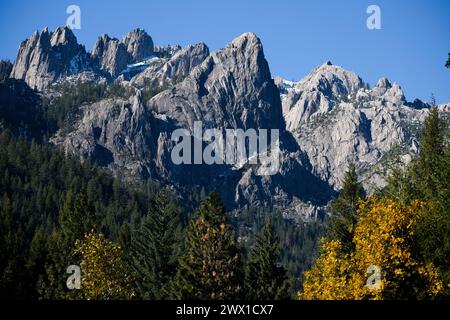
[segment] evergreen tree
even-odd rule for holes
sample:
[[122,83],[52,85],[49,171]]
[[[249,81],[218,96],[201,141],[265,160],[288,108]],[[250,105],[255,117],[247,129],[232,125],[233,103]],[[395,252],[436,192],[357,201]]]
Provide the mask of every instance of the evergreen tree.
[[341,241],[343,250],[346,252],[351,252],[354,248],[353,240],[354,228],[357,222],[357,213],[358,203],[361,198],[364,197],[364,191],[361,185],[358,181],[358,178],[354,164],[350,164],[344,178],[343,187],[339,194],[338,198],[334,199],[331,204],[332,214],[330,230],[330,238]]
[[175,247],[179,239],[177,236],[180,227],[179,212],[175,202],[170,196],[168,190],[161,190],[156,197],[153,205],[148,215],[144,217],[140,229],[137,233],[132,242],[131,253],[131,264],[133,269],[137,275],[138,290],[141,297],[145,299],[163,299],[167,297],[166,287],[176,272],[176,264]]
[[448,59],[445,66],[448,68],[450,68],[450,52],[448,55]]
[[9,197],[5,193],[1,199],[0,208],[0,298],[19,298],[22,293],[23,285],[22,280],[24,276],[23,261],[23,251],[22,234],[21,229],[15,218]]
[[[450,147],[445,146],[446,136],[446,124],[440,116],[436,107],[433,107],[429,112],[424,124],[422,131],[421,148],[419,158],[413,165],[413,174],[412,179],[418,191],[417,192],[420,198],[427,200],[430,205],[427,213],[416,227],[416,237],[420,254],[429,262],[433,263],[438,266],[446,282],[450,284],[450,269],[448,261],[450,261],[450,212],[449,208],[450,202]],[[450,287],[447,286],[445,295],[450,298]]]
[[201,204],[196,218],[189,224],[184,252],[179,261],[179,268],[171,286],[172,299],[235,299],[240,297],[242,286],[240,255],[232,228],[227,222],[227,214],[218,194],[214,192],[205,200]]
[[38,283],[39,279],[45,275],[45,268],[46,260],[48,256],[48,237],[44,230],[42,226],[39,226],[36,231],[31,242],[30,248],[26,265],[28,276],[28,281],[29,297],[33,299],[37,299],[38,297],[36,290]]
[[40,298],[45,299],[65,299],[70,298],[73,294],[66,289],[66,279],[67,277],[66,270],[68,266],[75,264],[75,260],[71,254],[76,241],[80,239],[95,226],[95,210],[92,204],[88,200],[86,194],[82,193],[75,195],[70,191],[67,194],[59,215],[60,225],[60,229],[55,228],[48,239],[48,254],[47,261],[45,265],[45,273],[38,281],[37,288]]
[[400,203],[404,205],[408,204],[414,199],[418,199],[418,193],[414,185],[412,178],[411,167],[403,168],[399,167],[395,167],[389,175],[387,179],[387,184],[381,192],[381,194],[385,195],[390,198],[395,200]]
[[85,234],[95,226],[95,209],[92,204],[88,200],[86,193],[81,193],[74,195],[70,190],[67,195],[59,216],[61,229],[68,243],[74,243],[77,239],[81,239]]
[[[421,132],[420,155],[414,170],[415,180],[423,196],[429,199],[434,197],[437,193],[441,170],[440,172],[444,147],[445,124],[439,115],[438,108],[434,106],[430,109],[426,118]],[[433,99],[433,103],[435,106],[434,97]]]
[[128,256],[131,252],[132,239],[131,230],[130,224],[128,222],[124,222],[119,229],[118,240],[119,245],[123,248],[124,252],[124,254]]
[[[441,210],[445,211],[450,214],[450,159],[450,145],[444,148],[444,153],[441,159],[440,166],[440,177],[438,181],[438,191],[436,195],[437,201],[441,208]],[[450,134],[449,137],[450,139]]]
[[255,243],[251,250],[245,266],[245,278],[246,294],[248,299],[253,300],[274,300],[287,298],[290,284],[288,280],[287,271],[283,266],[279,265],[281,251],[279,247],[279,241],[274,232],[272,225],[272,219],[268,220],[261,233],[256,236]]
[[39,299],[49,300],[54,299],[60,300],[61,299],[66,299],[70,296],[66,286],[66,280],[68,276],[66,272],[67,267],[76,263],[70,260],[70,251],[72,247],[67,242],[61,231],[57,229],[54,229],[47,239],[47,255],[45,259],[45,266],[44,264],[45,272],[37,279],[36,289]]

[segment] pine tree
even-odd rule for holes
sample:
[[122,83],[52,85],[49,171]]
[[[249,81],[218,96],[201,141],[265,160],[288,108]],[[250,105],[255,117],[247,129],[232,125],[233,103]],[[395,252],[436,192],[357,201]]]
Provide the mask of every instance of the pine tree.
[[28,275],[28,279],[29,297],[33,299],[37,299],[38,297],[36,288],[38,284],[39,279],[45,275],[45,265],[47,260],[48,254],[48,238],[42,226],[39,226],[35,232],[31,243],[26,265]]
[[95,225],[95,209],[92,204],[88,201],[86,194],[82,193],[75,195],[69,190],[66,196],[62,207],[59,214],[60,228],[54,228],[48,239],[47,245],[48,254],[47,261],[45,265],[45,273],[39,280],[37,284],[37,288],[40,298],[45,299],[65,299],[69,298],[73,295],[66,287],[66,280],[68,276],[66,272],[67,267],[77,263],[71,253],[77,240],[82,239]]
[[411,168],[394,167],[388,177],[387,181],[388,183],[382,191],[382,193],[388,197],[397,201],[400,203],[405,205],[409,203],[413,200],[418,198],[418,194],[416,189],[412,180],[411,172]]
[[36,290],[40,299],[48,300],[55,299],[59,300],[62,299],[66,299],[70,296],[66,286],[66,281],[68,276],[66,272],[67,267],[76,263],[75,261],[71,261],[70,256],[73,245],[69,244],[61,231],[55,228],[48,237],[47,244],[47,255],[44,266],[45,270],[44,274],[37,279]]
[[287,298],[290,284],[288,280],[287,271],[283,266],[279,265],[281,251],[279,245],[279,241],[273,230],[271,218],[268,220],[261,233],[256,236],[255,243],[251,250],[245,266],[245,285],[247,298],[251,300],[277,300]]
[[59,214],[61,230],[69,243],[74,243],[77,239],[81,239],[85,234],[95,226],[95,209],[88,199],[86,194],[82,192],[76,195],[69,191],[66,196],[64,204]]
[[358,181],[358,178],[354,164],[350,164],[344,178],[343,187],[338,197],[331,202],[332,216],[330,230],[330,238],[341,241],[343,250],[346,252],[350,252],[354,249],[353,238],[354,228],[357,222],[357,214],[356,214],[359,201],[364,195],[364,191],[361,185]]
[[0,208],[0,298],[20,298],[24,284],[20,281],[24,278],[23,257],[23,249],[22,234],[20,226],[16,221],[9,197],[5,193],[1,199]]
[[184,253],[179,260],[179,268],[171,286],[172,299],[200,299],[204,300],[215,299],[235,299],[240,297],[242,286],[242,274],[240,256],[232,228],[227,222],[227,214],[218,194],[214,192],[205,200],[201,204],[196,217],[189,225]]
[[176,264],[175,247],[179,239],[177,236],[180,225],[179,212],[176,203],[170,196],[168,190],[161,190],[157,195],[154,201],[154,204],[148,215],[144,217],[140,229],[137,233],[132,242],[131,249],[131,265],[137,276],[138,287],[140,296],[145,299],[162,299],[167,298],[167,292],[166,288],[169,282],[173,277],[176,271]]
[[[446,136],[447,130],[446,125],[435,106],[430,110],[423,127],[422,132],[421,146],[419,158],[413,165],[413,182],[418,190],[417,193],[422,199],[426,199],[431,204],[427,213],[416,227],[416,237],[419,249],[419,253],[429,262],[433,263],[439,267],[440,271],[444,276],[446,282],[450,284],[450,268],[448,262],[450,259],[450,212],[449,208],[450,202],[450,147],[445,146]],[[446,296],[450,298],[450,287],[446,287]]]
[[[444,212],[445,209],[450,216],[450,209],[449,211],[450,205],[450,145],[444,148],[444,153],[441,159],[440,166],[440,178],[438,182],[438,192],[436,195],[437,201]],[[448,139],[450,139],[450,134],[448,134]]]
[[450,68],[450,52],[448,55],[448,59],[445,66],[448,68]]
[[423,195],[427,198],[433,198],[437,191],[441,172],[440,169],[441,160],[444,152],[444,147],[445,125],[439,114],[433,98],[433,102],[434,106],[430,109],[428,114],[425,120],[423,128],[421,132],[420,153],[415,170],[416,180]]

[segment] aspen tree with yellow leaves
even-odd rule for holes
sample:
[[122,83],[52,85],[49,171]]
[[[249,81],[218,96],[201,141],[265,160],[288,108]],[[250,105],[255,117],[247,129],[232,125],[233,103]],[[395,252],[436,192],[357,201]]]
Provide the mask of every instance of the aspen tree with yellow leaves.
[[134,279],[127,268],[123,260],[123,252],[121,247],[117,244],[108,240],[101,234],[90,232],[83,239],[76,242],[74,251],[74,255],[80,257],[80,265],[82,273],[81,284],[81,299],[94,300],[118,300],[133,299],[136,295],[133,286]]
[[[322,251],[311,270],[306,272],[302,291],[298,293],[298,299],[430,299],[438,296],[444,291],[444,284],[436,267],[431,263],[425,263],[415,255],[414,227],[426,211],[426,204],[416,201],[406,206],[389,199],[379,199],[375,197],[370,197],[365,201],[360,202],[357,212],[359,219],[356,226],[353,240],[355,247],[354,252],[348,253],[342,250],[342,243],[338,240],[323,240]],[[377,266],[381,271],[379,282],[375,287],[368,285],[369,276],[368,269],[372,266]]]

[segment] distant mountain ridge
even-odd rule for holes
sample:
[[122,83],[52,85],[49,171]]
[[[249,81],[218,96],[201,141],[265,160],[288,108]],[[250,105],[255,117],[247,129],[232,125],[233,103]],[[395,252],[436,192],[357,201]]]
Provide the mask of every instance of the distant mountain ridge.
[[21,43],[18,53],[11,72],[11,77],[24,80],[31,88],[41,91],[48,89],[55,82],[68,80],[86,82],[110,82],[117,78],[130,65],[140,62],[145,65],[145,61],[151,58],[169,58],[182,48],[178,46],[155,47],[152,38],[143,30],[139,28],[131,31],[121,40],[116,39],[104,34],[99,37],[90,52],[86,51],[85,47],[79,44],[71,29],[65,26],[58,28],[51,33],[47,28],[40,32],[35,32],[32,36]]
[[[295,137],[301,149],[306,152],[314,168],[314,173],[338,189],[341,185],[344,173],[349,161],[355,162],[364,180],[366,187],[370,189],[384,185],[385,181],[381,173],[386,174],[386,168],[378,168],[379,162],[387,160],[395,149],[395,156],[407,163],[419,150],[417,130],[423,121],[430,105],[417,99],[412,103],[407,102],[401,87],[385,78],[380,79],[372,89],[355,73],[334,65],[330,61],[316,68],[307,76],[298,82],[287,82],[280,78],[276,80],[282,94],[283,113],[288,129]],[[444,113],[449,113],[449,104],[438,107]]]
[[[298,82],[290,82],[280,78],[273,79],[260,39],[254,33],[244,33],[221,50],[212,53],[203,42],[183,48],[177,46],[157,47],[150,36],[141,29],[133,30],[121,40],[104,35],[99,38],[90,53],[78,44],[71,30],[64,27],[53,32],[41,31],[22,43],[10,76],[24,81],[30,86],[49,96],[53,84],[68,81],[116,83],[136,93],[129,98],[106,98],[94,103],[80,106],[81,113],[70,127],[58,132],[49,140],[67,153],[86,159],[91,158],[117,174],[132,180],[152,178],[166,184],[220,191],[229,210],[255,206],[281,209],[285,216],[303,220],[312,220],[325,213],[328,202],[340,187],[345,170],[350,162],[355,162],[367,190],[382,186],[393,162],[408,163],[419,150],[417,131],[430,106],[419,100],[407,102],[400,86],[383,78],[371,89],[359,76],[327,61]],[[276,128],[280,130],[280,171],[274,176],[260,176],[255,173],[261,166],[247,164],[238,168],[226,165],[173,165],[170,156],[173,144],[170,138],[174,129],[183,128],[192,132],[194,121],[202,121],[205,128],[264,129]],[[162,87],[163,91],[147,100],[143,99],[143,90],[151,84]],[[438,107],[442,113],[449,114],[449,104]]]

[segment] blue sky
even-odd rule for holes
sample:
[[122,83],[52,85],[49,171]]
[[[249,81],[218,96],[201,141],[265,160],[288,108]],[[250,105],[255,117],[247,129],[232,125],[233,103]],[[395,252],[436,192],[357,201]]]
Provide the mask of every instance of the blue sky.
[[[91,49],[98,35],[105,33],[121,39],[129,30],[138,27],[144,28],[152,37],[155,43],[162,45],[171,43],[184,45],[203,41],[213,50],[220,49],[235,37],[247,31],[255,32],[261,39],[273,75],[279,75],[290,80],[297,80],[309,73],[314,67],[328,60],[355,72],[372,85],[380,78],[385,76],[401,85],[409,101],[416,97],[428,101],[433,92],[439,103],[450,102],[450,70],[444,67],[450,47],[450,0],[421,1],[417,0],[345,0],[316,0],[312,1],[276,0],[229,0],[225,1],[205,0],[122,0],[118,1],[96,0],[20,1],[0,0],[0,58],[15,59],[20,42],[30,36],[34,30],[40,30],[47,26],[52,29],[65,24],[67,18],[66,9],[68,5],[75,4],[81,7],[81,30],[74,30],[79,42]],[[368,30],[366,26],[367,8],[371,3],[381,7],[382,30]]]

